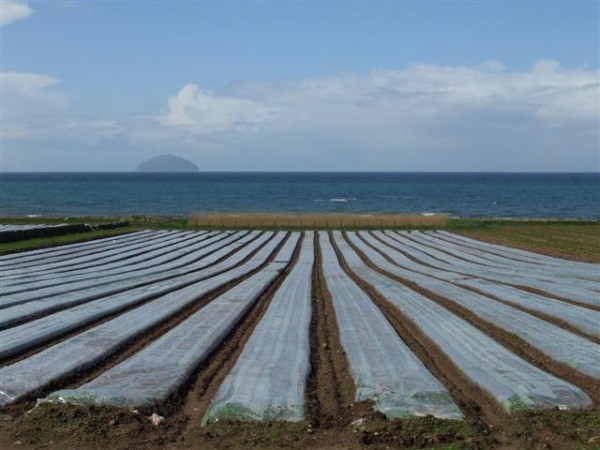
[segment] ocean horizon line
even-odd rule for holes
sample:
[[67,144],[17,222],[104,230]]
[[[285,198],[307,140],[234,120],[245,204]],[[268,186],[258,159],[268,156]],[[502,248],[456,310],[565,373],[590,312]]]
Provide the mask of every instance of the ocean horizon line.
[[201,174],[381,174],[457,174],[461,175],[468,174],[522,174],[526,175],[539,174],[561,174],[574,175],[578,174],[587,175],[600,175],[600,171],[501,171],[413,171],[327,171],[300,171],[284,170],[278,171],[274,170],[254,171],[221,170],[189,172],[183,171],[150,171],[122,170],[104,171],[82,170],[80,171],[0,171],[0,176],[8,174],[104,174],[169,174],[173,175],[178,174],[186,175]]

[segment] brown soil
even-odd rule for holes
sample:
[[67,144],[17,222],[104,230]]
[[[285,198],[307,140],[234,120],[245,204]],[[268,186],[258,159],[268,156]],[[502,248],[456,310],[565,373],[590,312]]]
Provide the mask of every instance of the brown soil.
[[328,428],[347,425],[354,420],[367,416],[373,417],[377,414],[373,412],[370,404],[366,402],[355,402],[355,385],[349,370],[348,362],[340,340],[336,317],[331,296],[326,285],[322,268],[322,257],[317,232],[314,236],[315,256],[315,261],[312,280],[312,317],[310,334],[311,344],[311,373],[308,381],[306,399],[306,414],[312,426]]
[[501,427],[493,429],[474,426],[466,421],[446,421],[429,417],[398,420],[369,419],[358,425],[312,428],[308,422],[257,424],[242,422],[219,422],[206,427],[185,431],[185,419],[178,415],[168,416],[161,425],[153,426],[146,415],[115,408],[44,404],[30,414],[8,417],[10,413],[0,416],[0,446],[3,450],[44,449],[67,450],[94,450],[131,449],[148,450],[227,449],[336,449],[340,450],[377,449],[495,449],[502,450],[531,449],[598,450],[600,441],[600,410],[572,411],[545,410],[513,413]]

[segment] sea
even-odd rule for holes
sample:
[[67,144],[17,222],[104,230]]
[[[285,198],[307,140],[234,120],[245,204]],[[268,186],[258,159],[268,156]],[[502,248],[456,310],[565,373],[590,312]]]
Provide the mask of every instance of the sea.
[[10,173],[0,173],[0,217],[48,216],[59,217],[159,215],[183,217],[191,213],[214,212],[281,212],[292,213],[313,212],[360,213],[447,214],[453,217],[538,218],[600,219],[600,173],[354,173],[258,173],[254,172],[199,173]]

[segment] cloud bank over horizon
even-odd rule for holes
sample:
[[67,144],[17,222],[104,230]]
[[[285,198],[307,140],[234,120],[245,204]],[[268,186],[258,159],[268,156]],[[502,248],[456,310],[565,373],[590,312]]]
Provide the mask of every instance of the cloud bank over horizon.
[[26,18],[33,14],[34,10],[27,3],[22,1],[8,0],[2,0],[0,3],[0,28],[11,24],[15,22]]
[[[129,170],[142,160],[160,153],[174,153],[196,162],[204,170],[396,170],[599,171],[598,153],[600,109],[600,70],[587,68],[564,68],[555,60],[537,60],[528,70],[516,71],[505,68],[501,62],[490,60],[476,66],[413,64],[404,69],[376,69],[368,73],[340,72],[333,76],[264,81],[248,80],[229,83],[213,91],[192,80],[173,93],[153,115],[140,108],[138,113],[101,114],[83,100],[67,96],[69,86],[50,75],[15,72],[2,73],[4,117],[3,170]],[[47,160],[45,166],[35,162]]]

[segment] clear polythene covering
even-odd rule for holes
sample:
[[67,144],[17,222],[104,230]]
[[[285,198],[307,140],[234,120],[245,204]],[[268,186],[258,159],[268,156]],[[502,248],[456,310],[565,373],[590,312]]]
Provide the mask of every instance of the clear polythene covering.
[[171,270],[186,266],[191,267],[205,255],[210,252],[218,249],[226,235],[210,238],[205,241],[190,244],[181,249],[175,248],[169,249],[168,253],[160,255],[151,255],[149,259],[143,262],[117,267],[107,267],[103,266],[94,271],[86,269],[67,274],[50,274],[43,277],[10,286],[5,285],[6,296],[13,297],[17,294],[54,288],[62,288],[69,292],[75,283],[87,282],[95,285],[105,285],[126,277],[134,279],[142,273],[150,274],[160,272],[167,273]]
[[[150,407],[165,402],[190,376],[196,367],[206,359],[231,331],[245,313],[285,267],[288,263],[277,257],[278,262],[272,262],[256,274],[224,293],[141,351],[91,381],[74,390],[62,390],[50,395],[48,398],[77,403],[135,407]],[[298,236],[294,235],[286,244],[296,244]]]
[[139,239],[126,241],[121,240],[117,243],[105,242],[103,246],[98,245],[92,248],[79,249],[77,252],[67,252],[63,254],[49,253],[43,258],[36,260],[10,263],[4,262],[0,263],[4,276],[8,279],[15,277],[27,277],[62,268],[76,267],[80,260],[83,266],[86,262],[95,261],[101,262],[104,257],[109,257],[119,251],[126,252],[130,249],[134,251],[142,245],[153,245],[159,242],[172,239],[176,234],[173,232],[168,233],[165,232],[148,235],[143,239]]
[[[66,280],[80,279],[85,276],[89,278],[99,278],[113,272],[121,271],[121,273],[130,272],[144,267],[148,267],[175,258],[177,254],[184,255],[204,246],[207,245],[207,240],[212,234],[195,233],[190,235],[184,236],[177,240],[162,241],[157,243],[143,243],[143,251],[137,250],[130,251],[124,248],[121,257],[110,260],[106,258],[96,260],[93,264],[75,264],[71,266],[62,268],[52,268],[39,272],[11,276],[4,279],[5,285],[13,285],[28,286],[40,282],[51,283],[57,275]],[[220,237],[226,237],[225,233]]]
[[598,288],[598,283],[592,280],[558,277],[556,269],[550,270],[535,268],[516,261],[510,265],[500,265],[491,261],[483,260],[467,253],[451,249],[444,244],[434,245],[422,239],[419,234],[405,232],[389,233],[389,234],[415,248],[447,264],[454,265],[458,264],[464,267],[469,267],[473,270],[477,270],[516,281],[526,285],[534,283],[538,286],[544,286],[544,290],[553,289],[557,292],[565,292],[575,300],[582,295],[587,298],[598,295],[594,290]]
[[187,306],[194,303],[202,296],[239,278],[260,267],[274,250],[284,237],[282,233],[278,233],[261,248],[252,258],[241,265],[207,279],[170,293],[101,324],[80,333],[16,363],[0,368],[0,405],[14,402],[27,395],[39,391],[49,384],[98,363],[118,351],[122,344],[141,335],[152,327],[174,316]]
[[[516,335],[554,359],[567,364],[573,368],[594,377],[600,379],[600,345],[539,318],[488,297],[466,289],[451,283],[403,269],[391,263],[375,250],[364,243],[353,233],[348,233],[348,239],[378,267],[392,273],[414,282],[434,293],[449,299],[471,311],[485,320]],[[394,256],[386,246],[376,241],[369,241],[382,252],[390,257]],[[575,307],[566,303],[558,302],[563,304],[565,311]],[[593,310],[589,314],[596,314]]]
[[45,264],[40,265],[33,267],[3,268],[3,275],[7,280],[11,280],[15,278],[22,279],[27,279],[51,273],[59,273],[96,267],[113,262],[120,262],[127,259],[141,255],[155,249],[186,241],[194,237],[192,232],[173,232],[151,242],[144,241],[127,244],[98,252],[84,253],[64,259],[57,259],[47,260]]
[[220,387],[204,419],[204,424],[216,419],[270,421],[274,420],[293,421],[303,420],[304,413],[304,392],[310,368],[310,342],[309,338],[311,314],[311,283],[314,260],[313,232],[307,232],[304,237],[298,261],[274,295],[267,311],[253,332],[232,370]]
[[97,284],[106,284],[127,277],[132,279],[141,274],[145,274],[177,268],[202,257],[202,255],[215,250],[224,241],[241,237],[241,234],[234,237],[228,237],[226,233],[204,239],[204,235],[198,238],[198,242],[186,241],[177,245],[169,245],[166,249],[158,250],[136,257],[113,262],[99,263],[95,267],[81,268],[75,268],[67,272],[60,272],[51,270],[35,276],[22,276],[5,279],[4,289],[2,297],[19,293],[28,293],[35,295],[34,291],[55,292],[60,288],[64,292],[69,290],[79,282],[91,280]]
[[[94,299],[146,285],[202,270],[216,261],[255,239],[259,241],[269,237],[268,232],[257,238],[257,233],[251,233],[241,239],[237,236],[232,236],[210,246],[198,250],[191,255],[186,255],[176,261],[130,273],[118,273],[97,279],[70,282],[66,281],[60,284],[48,287],[42,287],[0,297],[0,309],[33,301],[54,299],[58,298],[67,301],[82,301]],[[61,277],[57,277],[59,282]]]
[[511,247],[506,247],[468,238],[468,237],[444,231],[435,231],[434,235],[441,237],[450,241],[457,242],[463,245],[475,248],[488,250],[500,254],[506,254],[512,257],[526,258],[526,260],[535,260],[547,264],[554,265],[560,267],[571,267],[584,269],[588,269],[594,271],[598,270],[598,264],[566,260],[523,250]]
[[[395,242],[382,233],[374,233],[379,238],[375,239],[370,233],[359,232],[358,235],[368,243],[401,267],[391,270],[408,269],[417,273],[427,275],[437,279],[447,281],[455,285],[468,287],[492,296],[505,302],[526,307],[531,310],[538,311],[547,315],[556,317],[593,336],[600,335],[600,312],[566,302],[536,294],[526,290],[520,289],[497,282],[438,269],[412,261],[390,246],[382,244],[378,239],[387,244]],[[360,246],[360,240],[355,240],[353,233],[348,233],[348,238]],[[411,271],[406,274],[403,270],[400,275],[410,275]],[[390,267],[385,262],[386,270]]]
[[399,249],[414,258],[428,265],[445,270],[457,272],[470,277],[481,277],[500,282],[515,285],[530,287],[582,303],[600,306],[600,299],[597,292],[574,285],[565,286],[556,282],[540,279],[533,276],[529,276],[527,272],[518,272],[508,273],[491,267],[487,267],[450,256],[431,247],[427,247],[406,238],[398,233],[386,232],[387,236],[391,237],[394,242],[393,246]]
[[[155,297],[171,292],[215,275],[236,265],[264,242],[259,238],[225,260],[199,271],[176,277],[150,283],[131,289],[93,299],[83,298],[69,295],[25,303],[1,310],[0,319],[0,358],[6,358],[50,339],[58,337],[69,331],[101,318]],[[35,317],[40,317],[34,320],[28,320]],[[9,328],[12,324],[19,324]],[[88,290],[85,294],[90,295]]]
[[375,408],[391,418],[398,417],[430,415],[442,418],[459,419],[463,417],[448,391],[428,370],[400,338],[388,321],[366,293],[343,271],[326,233],[319,233],[323,262],[323,270],[327,287],[332,297],[342,345],[347,355],[351,373],[356,383],[356,401],[371,400],[375,402]]
[[497,255],[488,251],[470,249],[420,232],[411,232],[401,234],[425,246],[435,248],[443,252],[480,265],[502,271],[506,274],[519,274],[525,272],[530,276],[534,276],[542,280],[553,281],[558,278],[564,283],[577,285],[596,290],[600,289],[600,271],[596,270],[594,274],[586,270],[574,269],[567,266],[561,267],[551,265],[519,260]]
[[577,387],[539,369],[511,352],[467,322],[431,300],[419,294],[400,283],[368,267],[343,239],[340,233],[334,232],[336,240],[351,270],[372,286],[411,320],[477,385],[488,392],[508,411],[526,408],[581,408],[591,405],[591,399]]
[[0,255],[0,267],[14,267],[26,265],[35,266],[40,264],[44,264],[46,259],[51,258],[58,258],[59,259],[72,256],[82,252],[88,252],[94,249],[104,249],[113,246],[123,245],[143,239],[149,239],[153,236],[160,236],[165,233],[162,231],[156,231],[144,230],[130,233],[73,244],[67,244],[56,247],[45,248],[36,250],[32,250],[4,255]]
[[573,265],[567,260],[552,259],[548,260],[536,258],[522,257],[506,251],[508,247],[500,247],[488,249],[480,248],[476,248],[450,239],[439,233],[418,233],[420,237],[436,245],[442,245],[465,252],[483,257],[493,261],[506,262],[511,268],[515,262],[519,264],[525,264],[529,267],[555,273],[562,277],[571,277],[579,279],[586,279],[600,281],[600,265],[586,263],[586,266]]

